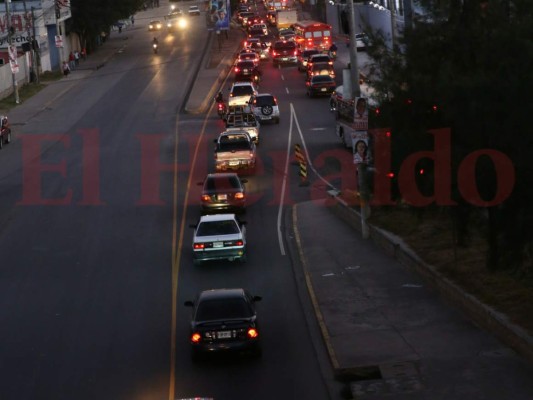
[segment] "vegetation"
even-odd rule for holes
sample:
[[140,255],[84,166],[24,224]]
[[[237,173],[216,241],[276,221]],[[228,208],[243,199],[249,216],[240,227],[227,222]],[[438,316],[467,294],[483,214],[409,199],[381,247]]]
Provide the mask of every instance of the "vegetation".
[[[485,267],[492,272],[503,272],[533,283],[533,209],[530,205],[533,199],[533,168],[528,154],[533,147],[533,139],[529,132],[529,114],[533,108],[532,92],[533,88],[533,17],[533,2],[525,0],[418,0],[426,11],[425,16],[417,19],[412,27],[406,30],[402,39],[391,49],[386,46],[385,39],[378,34],[370,34],[374,46],[368,50],[375,63],[371,78],[381,97],[382,105],[379,116],[374,119],[375,126],[391,127],[393,171],[397,175],[403,161],[414,152],[434,149],[434,137],[426,133],[431,129],[449,127],[451,135],[451,178],[450,186],[454,223],[457,228],[454,243],[466,247],[479,223],[486,226],[486,250]],[[419,192],[429,198],[434,195],[439,183],[434,181],[435,163],[426,156],[417,162],[413,172]],[[467,155],[483,149],[491,149],[499,152],[477,157],[473,182],[464,183],[465,170],[459,168]],[[398,200],[410,204],[409,193],[402,193],[397,187]],[[505,172],[495,161],[495,154],[499,157],[511,167]],[[504,193],[506,184],[510,187],[509,193]],[[473,218],[474,215],[483,215],[482,219]],[[416,211],[422,216],[427,210]]]
[[84,0],[70,0],[72,17],[69,21],[71,27],[80,37],[82,45],[86,47],[88,54],[96,47],[98,38],[101,32],[109,33],[109,27],[122,19],[126,19],[140,9],[145,0],[117,0],[113,1],[103,0],[94,0],[90,1]]

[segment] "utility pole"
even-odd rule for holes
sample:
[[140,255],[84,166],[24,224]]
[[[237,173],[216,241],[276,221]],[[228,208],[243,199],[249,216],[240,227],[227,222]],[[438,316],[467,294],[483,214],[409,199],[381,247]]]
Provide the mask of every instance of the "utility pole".
[[60,36],[61,38],[61,46],[57,47],[59,56],[59,62],[60,72],[62,69],[62,65],[63,61],[65,61],[63,57],[63,45],[62,34],[60,30],[60,24],[59,20],[61,16],[60,5],[58,0],[54,0],[54,8],[56,19],[56,36]]
[[347,4],[349,11],[349,43],[350,63],[351,85],[351,98],[355,100],[356,98],[360,96],[359,73],[357,61],[357,47],[356,38],[355,15],[354,4],[353,0],[348,0]]
[[391,23],[391,39],[392,43],[391,48],[394,49],[394,46],[397,40],[396,23],[396,0],[389,0],[390,2]]
[[26,0],[23,0],[24,11],[26,19],[26,25],[28,38],[30,38],[31,60],[31,72],[33,73],[33,77],[32,77],[37,84],[39,80],[38,80],[36,72],[35,52],[36,53],[33,47],[34,40],[35,36],[35,31],[33,15],[32,16],[31,21],[33,28],[33,36],[30,30],[30,28],[27,22],[28,12],[26,2]]
[[[14,52],[11,51],[12,47],[12,32],[11,19],[9,11],[9,5],[12,0],[5,0],[6,16],[7,21],[6,22],[8,34],[8,53],[10,58],[14,57],[14,61],[16,62],[17,56],[16,46],[14,46]],[[13,66],[11,66],[12,72],[12,79],[15,98],[15,104],[19,104],[20,102],[18,90],[18,85],[16,77],[16,70],[13,69]],[[11,59],[10,62],[11,65]]]
[[36,59],[36,67],[35,71],[36,77],[36,83],[38,84],[40,81],[40,73],[41,65],[40,52],[39,45],[36,38],[35,16],[34,15],[34,8],[32,5],[31,10],[32,29],[33,33],[32,48],[34,52]]

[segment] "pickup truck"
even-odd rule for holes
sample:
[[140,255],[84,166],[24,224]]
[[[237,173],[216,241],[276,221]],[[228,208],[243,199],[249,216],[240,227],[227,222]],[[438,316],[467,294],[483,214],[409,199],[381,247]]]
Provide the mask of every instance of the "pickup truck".
[[231,107],[229,112],[226,116],[226,132],[234,132],[244,130],[247,132],[256,145],[259,143],[259,136],[260,124],[256,117],[254,113],[248,112],[237,112],[239,111],[231,112]]
[[235,170],[246,169],[254,172],[256,163],[256,145],[245,130],[229,132],[225,131],[221,133],[217,139],[214,139],[215,146],[214,153],[216,171]]

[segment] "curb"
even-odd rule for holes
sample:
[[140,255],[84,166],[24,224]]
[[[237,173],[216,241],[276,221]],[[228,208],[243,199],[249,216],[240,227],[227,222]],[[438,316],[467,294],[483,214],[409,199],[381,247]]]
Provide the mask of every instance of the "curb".
[[[492,333],[507,345],[526,358],[533,362],[533,337],[522,328],[512,323],[507,316],[486,305],[470,294],[465,292],[457,285],[441,274],[432,266],[426,263],[398,237],[375,226],[369,225],[370,239],[377,245],[384,250],[386,254],[392,257],[411,270],[417,273],[427,282],[437,289],[441,295],[458,307],[484,329]],[[356,230],[361,232],[361,218],[360,213],[350,207],[341,199],[336,196],[330,196],[327,202],[333,206],[328,209]]]

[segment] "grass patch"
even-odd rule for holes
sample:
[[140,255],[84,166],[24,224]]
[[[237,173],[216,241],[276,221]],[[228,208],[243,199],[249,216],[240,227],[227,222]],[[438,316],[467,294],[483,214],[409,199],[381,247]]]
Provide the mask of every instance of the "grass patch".
[[[18,91],[20,100],[23,101],[30,98],[39,92],[50,83],[59,80],[63,76],[61,72],[58,71],[56,72],[47,71],[40,75],[39,83],[30,83],[19,86]],[[15,96],[13,93],[6,97],[0,100],[0,109],[8,111],[17,106],[15,102]]]
[[374,207],[369,222],[399,236],[424,260],[435,267],[441,273],[486,304],[509,317],[509,319],[533,335],[533,288],[528,281],[520,279],[513,275],[513,271],[499,271],[495,272],[487,270],[487,256],[486,227],[482,219],[474,219],[470,226],[466,246],[456,246],[453,222],[449,209],[443,208],[429,208],[419,209],[398,206],[396,207]]

